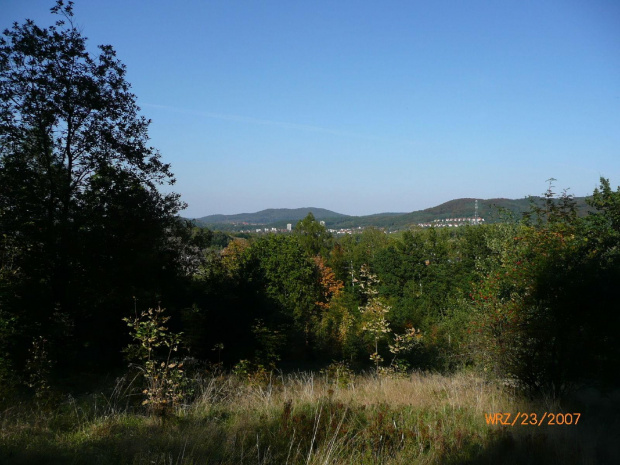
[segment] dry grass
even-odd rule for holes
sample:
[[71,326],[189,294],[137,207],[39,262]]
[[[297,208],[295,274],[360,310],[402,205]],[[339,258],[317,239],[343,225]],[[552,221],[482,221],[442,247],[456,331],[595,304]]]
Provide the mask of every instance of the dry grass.
[[[118,388],[114,396],[65,401],[53,408],[34,408],[22,405],[4,411],[0,420],[0,463],[187,464],[326,464],[529,463],[612,463],[616,458],[612,445],[601,433],[612,427],[612,433],[619,430],[613,416],[583,412],[582,424],[576,427],[506,427],[486,424],[485,413],[498,412],[568,411],[560,401],[528,402],[509,387],[487,382],[471,374],[462,373],[450,376],[417,373],[403,379],[377,378],[373,376],[354,376],[344,385],[312,373],[274,376],[264,384],[249,384],[234,376],[207,377],[198,381],[196,397],[191,404],[181,407],[175,415],[163,419],[149,416],[130,407],[127,390]],[[586,420],[597,417],[597,426]]]

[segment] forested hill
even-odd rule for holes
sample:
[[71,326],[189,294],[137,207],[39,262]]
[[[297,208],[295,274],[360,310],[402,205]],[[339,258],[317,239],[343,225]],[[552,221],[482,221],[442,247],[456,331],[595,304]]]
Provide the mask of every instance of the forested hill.
[[220,224],[237,224],[241,223],[256,224],[268,224],[285,221],[298,221],[304,218],[311,212],[317,220],[322,220],[344,218],[349,216],[321,208],[305,207],[304,208],[290,209],[283,208],[279,209],[268,209],[253,213],[243,213],[231,215],[211,215],[195,219],[196,223],[201,225]]
[[[284,223],[295,223],[311,212],[317,220],[324,220],[328,228],[337,228],[366,227],[370,226],[390,228],[401,228],[448,218],[470,218],[475,216],[475,198],[461,198],[449,201],[434,207],[408,213],[381,213],[363,216],[351,216],[320,208],[276,209],[269,209],[254,213],[245,213],[233,215],[212,215],[199,218],[194,220],[197,225],[208,226],[216,226],[222,229],[227,229],[246,224],[283,227]],[[478,216],[488,223],[497,221],[507,215],[511,215],[518,219],[530,209],[531,202],[529,198],[517,199],[495,198],[495,199],[478,199]],[[574,197],[580,215],[585,215],[588,208],[584,197]],[[535,202],[542,202],[541,197],[531,197]]]

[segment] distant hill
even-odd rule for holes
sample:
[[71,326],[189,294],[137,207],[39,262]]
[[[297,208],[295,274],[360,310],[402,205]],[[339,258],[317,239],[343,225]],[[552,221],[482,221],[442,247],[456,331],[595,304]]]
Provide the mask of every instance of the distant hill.
[[[333,229],[371,226],[392,229],[402,229],[422,223],[427,223],[437,220],[452,218],[473,218],[475,214],[475,198],[462,198],[449,201],[437,206],[414,212],[401,214],[390,213],[356,217],[346,217],[337,219],[333,221],[326,221],[327,226]],[[529,198],[519,199],[511,199],[498,198],[494,199],[478,199],[478,217],[484,219],[485,223],[491,223],[499,221],[509,216],[519,220],[530,208],[530,202]],[[579,215],[586,215],[589,207],[585,202],[585,197],[575,197]],[[542,202],[541,197],[532,197],[533,201]]]
[[[516,218],[521,218],[523,214],[530,210],[531,200],[541,205],[544,199],[535,196],[530,198],[514,199],[497,198],[484,200],[478,200],[478,215],[488,221],[492,221],[503,215],[507,213],[512,215]],[[437,218],[458,217],[470,217],[474,215],[475,205],[475,199],[467,198],[450,201],[435,207],[423,210],[424,213]],[[585,215],[589,207],[585,201],[586,197],[574,197],[579,215]]]
[[[446,202],[437,206],[418,211],[407,213],[381,213],[363,216],[350,216],[319,208],[279,209],[269,209],[254,213],[245,213],[233,215],[212,215],[192,220],[198,225],[225,230],[250,229],[252,225],[281,228],[285,227],[286,223],[295,223],[312,211],[316,219],[325,221],[327,227],[333,229],[342,229],[362,227],[376,227],[394,230],[403,229],[423,223],[427,223],[437,220],[453,218],[473,218],[475,214],[475,198],[461,198]],[[497,222],[508,216],[518,219],[531,208],[529,198],[515,199],[495,198],[497,199],[478,199],[478,216],[488,223]],[[585,197],[575,197],[580,216],[587,214],[588,206],[585,201]],[[532,197],[533,201],[542,202],[541,197]]]
[[[437,206],[414,212],[403,215],[398,219],[401,224],[413,224],[430,222],[436,219],[461,218],[473,218],[475,215],[475,207],[476,199],[470,198],[462,198],[446,202]],[[494,199],[478,199],[478,217],[484,219],[486,223],[497,221],[502,215],[502,211],[516,218],[521,218],[523,213],[529,211],[530,203],[529,199],[514,199],[496,198]]]
[[280,222],[296,222],[304,218],[311,212],[317,220],[321,220],[334,219],[348,216],[322,208],[306,207],[305,208],[289,209],[268,209],[253,213],[244,213],[232,215],[211,215],[195,219],[196,224],[201,225],[230,224],[240,224],[245,223],[259,225],[265,225]]

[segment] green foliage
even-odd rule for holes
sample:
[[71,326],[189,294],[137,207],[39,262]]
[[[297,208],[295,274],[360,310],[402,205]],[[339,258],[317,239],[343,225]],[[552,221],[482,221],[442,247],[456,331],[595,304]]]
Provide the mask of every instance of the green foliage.
[[[362,266],[360,273],[360,285],[367,300],[365,305],[359,308],[362,315],[361,326],[362,332],[370,335],[374,351],[370,354],[370,359],[375,366],[376,374],[391,374],[399,372],[406,372],[409,365],[398,359],[398,357],[410,352],[420,339],[420,331],[410,326],[403,334],[398,334],[393,331],[387,318],[391,308],[384,303],[378,295],[376,288],[379,283],[376,275],[372,274],[367,266]],[[382,340],[386,342],[393,357],[388,367],[383,367],[384,358],[379,354],[379,344]]]
[[316,265],[307,255],[295,236],[270,235],[257,241],[248,251],[248,264],[251,268],[249,278],[258,284],[264,296],[268,299],[267,310],[271,321],[265,320],[267,324],[287,325],[290,329],[292,351],[301,351],[308,356],[315,346],[314,329],[319,320],[319,308],[317,304],[321,296],[319,281],[319,273]]
[[3,303],[5,296],[6,289],[10,287],[10,282],[11,278],[14,274],[7,264],[3,263],[0,267],[0,405],[3,403],[4,397],[10,394],[16,383],[12,368],[13,368],[10,351],[11,346],[14,344],[14,339],[18,322],[18,318],[3,310]]
[[176,193],[162,194],[157,190],[161,184],[174,182],[169,165],[162,162],[160,155],[149,143],[149,120],[142,116],[126,79],[126,70],[111,46],[100,46],[98,56],[93,56],[79,27],[74,23],[72,3],[58,2],[51,12],[60,19],[53,25],[43,29],[30,20],[6,30],[0,41],[0,226],[2,268],[20,272],[0,284],[2,309],[9,319],[19,316],[21,337],[15,340],[12,357],[19,368],[28,356],[28,341],[43,335],[62,356],[56,356],[59,371],[71,372],[78,366],[117,364],[123,336],[120,320],[131,294],[143,298],[180,288],[179,281],[194,272],[196,248],[186,242],[185,225],[178,223],[175,216],[183,206]]
[[347,216],[328,210],[320,208],[309,208],[286,209],[283,208],[279,209],[268,209],[253,213],[244,213],[232,215],[210,215],[205,217],[197,218],[196,223],[203,225],[211,225],[223,228],[228,231],[235,229],[236,226],[241,225],[243,229],[248,229],[243,223],[262,225],[266,225],[281,228],[283,224],[295,222],[301,220],[310,213],[320,219],[328,219],[335,220],[338,218],[346,218]]
[[47,340],[41,336],[33,340],[31,348],[29,352],[29,357],[26,362],[25,370],[26,376],[25,384],[30,388],[34,390],[36,399],[43,399],[49,396],[50,392],[50,374],[53,364],[46,347]]
[[232,239],[230,236],[223,232],[219,231],[212,232],[212,237],[210,243],[213,247],[222,248],[222,249],[228,246]]
[[[620,275],[620,261],[614,251],[618,242],[611,239],[613,220],[603,208],[582,221],[573,215],[570,201],[555,202],[551,197],[543,212],[536,210],[538,220],[535,226],[516,227],[510,232],[514,237],[505,236],[506,226],[496,230],[500,235],[490,242],[490,249],[498,251],[493,261],[484,262],[484,277],[472,290],[472,305],[471,348],[483,367],[501,377],[512,377],[531,390],[559,393],[579,382],[590,380],[609,383],[611,367],[619,360],[619,348],[612,330],[620,322],[616,313],[608,311],[619,304],[613,283]],[[600,190],[612,194],[603,181]]]
[[573,196],[564,190],[559,198],[556,198],[556,193],[553,191],[554,187],[553,182],[556,181],[553,177],[546,181],[549,183],[548,189],[543,195],[541,199],[530,197],[530,211],[523,214],[525,222],[529,224],[533,222],[538,226],[560,223],[573,223],[576,221],[578,214],[577,204]]
[[612,268],[617,264],[620,259],[620,247],[617,246],[620,242],[620,187],[614,192],[610,186],[609,180],[601,178],[599,187],[595,189],[592,197],[588,199],[588,204],[595,209],[585,220],[585,229],[584,233],[590,243],[591,253],[597,256],[601,266],[606,269]]
[[254,335],[258,346],[258,348],[255,352],[255,359],[261,364],[271,370],[275,369],[276,362],[280,360],[280,350],[284,342],[284,337],[280,331],[271,329],[265,326],[263,322],[258,320],[252,329]]
[[606,219],[610,228],[616,232],[620,232],[620,187],[617,188],[616,193],[611,189],[609,180],[601,177],[600,182],[600,186],[594,190],[592,197],[588,200],[588,204],[595,208],[597,210],[591,214],[594,216],[601,216]]
[[321,320],[317,328],[319,342],[324,356],[331,357],[352,359],[357,359],[359,354],[365,352],[363,341],[358,336],[360,332],[361,319],[361,315],[358,308],[358,299],[351,293],[344,292],[339,294],[331,300],[329,308],[321,314]]
[[309,256],[326,255],[331,246],[332,236],[326,229],[326,228],[317,221],[311,211],[306,217],[297,223],[294,230],[295,234],[299,236],[299,242]]
[[138,316],[123,319],[131,330],[131,337],[135,341],[124,350],[128,359],[137,361],[133,366],[140,370],[146,386],[142,392],[146,398],[141,405],[147,405],[150,411],[160,415],[168,413],[190,395],[188,381],[183,369],[184,363],[178,360],[177,354],[181,345],[181,334],[172,333],[165,325],[171,317],[163,315],[165,310],[159,307],[155,309],[149,309]]
[[374,352],[371,353],[370,358],[374,365],[377,372],[384,359],[379,353],[379,342],[385,340],[391,332],[390,325],[386,317],[391,308],[384,303],[378,296],[378,291],[375,289],[378,282],[376,275],[372,274],[366,265],[361,267],[360,274],[360,285],[367,300],[365,305],[358,309],[362,315],[362,323],[361,330],[370,335]]
[[350,365],[350,364],[344,361],[334,361],[325,368],[320,371],[321,374],[325,375],[327,382],[332,383],[342,388],[345,388],[353,385],[355,374]]
[[[194,355],[217,360],[218,367],[235,365],[237,373],[266,384],[278,362],[323,362],[335,358],[367,365],[369,355],[377,373],[396,374],[411,364],[436,369],[474,362],[499,378],[511,378],[532,389],[561,391],[569,384],[592,380],[609,382],[620,357],[620,346],[613,330],[619,325],[617,287],[620,277],[620,188],[615,193],[604,178],[589,201],[592,213],[582,220],[577,200],[565,191],[557,197],[552,182],[543,197],[533,199],[522,223],[505,220],[495,225],[406,231],[397,237],[370,226],[360,234],[334,239],[311,213],[297,223],[294,234],[242,238],[198,228],[174,217],[183,206],[176,194],[160,194],[157,186],[173,180],[170,168],[148,143],[148,120],[141,116],[121,64],[110,46],[102,46],[98,57],[90,56],[83,36],[73,22],[72,5],[59,1],[53,11],[63,19],[44,30],[30,21],[7,30],[0,44],[0,380],[6,386],[23,372],[23,380],[42,395],[50,391],[55,376],[94,366],[113,367],[126,338],[120,322],[130,295],[149,302],[163,295],[184,318],[175,324],[186,333]],[[124,320],[132,329],[129,353],[145,377],[145,404],[154,411],[167,411],[189,396],[183,364],[174,357],[180,347],[180,334],[169,329],[162,309],[157,308]],[[446,217],[452,207],[473,209],[473,200],[443,205],[424,214]],[[386,215],[369,223],[407,224],[420,215]],[[327,370],[334,377],[348,376],[345,365],[334,365]]]
[[244,378],[252,385],[265,385],[270,381],[272,374],[276,367],[276,363],[280,360],[280,351],[284,343],[284,336],[279,330],[272,330],[265,326],[261,320],[257,320],[252,330],[257,346],[252,360],[243,359],[238,362],[233,369],[233,373]]
[[566,361],[566,353],[560,354],[568,335],[574,333],[566,326],[571,324],[568,311],[559,309],[557,296],[552,297],[549,292],[554,284],[561,285],[557,279],[550,277],[555,273],[561,273],[562,265],[566,265],[567,253],[566,247],[575,245],[567,242],[565,236],[551,230],[524,230],[524,236],[517,239],[511,255],[501,262],[500,267],[487,275],[472,293],[474,316],[472,329],[474,336],[473,340],[485,369],[500,377],[511,376],[533,389],[550,388],[559,389],[566,374],[558,364]]

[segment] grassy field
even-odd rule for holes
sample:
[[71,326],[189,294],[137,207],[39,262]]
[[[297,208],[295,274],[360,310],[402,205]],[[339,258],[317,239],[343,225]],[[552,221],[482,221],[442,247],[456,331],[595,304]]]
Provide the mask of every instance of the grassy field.
[[[19,404],[5,409],[1,414],[0,463],[15,464],[302,464],[551,463],[620,463],[620,456],[615,438],[619,437],[618,403],[596,392],[573,397],[571,401],[545,400],[529,401],[509,387],[487,382],[472,374],[441,375],[433,374],[413,374],[405,378],[380,378],[370,375],[347,375],[332,379],[323,374],[299,373],[275,376],[261,383],[251,383],[232,375],[210,376],[197,380],[193,401],[164,416],[148,415],[126,382],[120,380],[112,393]],[[582,413],[577,425],[505,426],[488,424],[485,413],[535,413],[541,415],[545,412]]]

